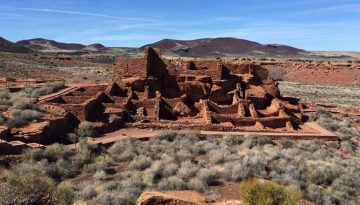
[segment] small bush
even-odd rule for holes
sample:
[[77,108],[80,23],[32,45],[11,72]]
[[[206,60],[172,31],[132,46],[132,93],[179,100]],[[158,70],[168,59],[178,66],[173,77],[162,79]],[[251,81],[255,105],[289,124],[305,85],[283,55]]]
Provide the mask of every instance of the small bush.
[[129,166],[131,169],[138,170],[144,170],[149,167],[150,167],[153,160],[149,157],[148,157],[141,155],[135,158],[134,159],[130,164]]
[[158,185],[158,188],[161,190],[183,190],[185,188],[185,184],[183,180],[180,178],[176,176],[170,176],[172,177],[165,178],[160,181]]
[[120,162],[127,161],[131,161],[137,154],[135,151],[136,142],[134,138],[125,138],[127,139],[120,140],[112,145],[108,150],[108,154],[109,153],[111,157],[113,157],[115,161]]
[[177,134],[176,132],[172,131],[163,131],[161,132],[155,137],[161,140],[173,141],[175,138]]
[[267,144],[274,144],[271,139],[271,138],[264,136],[260,135],[250,134],[245,139],[243,146],[250,148],[252,148],[256,146],[263,146]]
[[175,163],[169,163],[171,164],[166,164],[163,169],[162,171],[164,176],[166,177],[175,175],[179,168],[179,166]]
[[97,173],[94,174],[94,178],[98,180],[105,180],[107,177],[107,175],[105,171],[103,170],[99,170],[95,172]]
[[83,182],[85,183],[81,183],[77,188],[78,191],[76,193],[78,198],[85,200],[90,200],[96,197],[97,195],[97,191],[96,193],[94,185],[87,182]]
[[144,188],[146,185],[143,180],[142,172],[140,171],[128,171],[122,174],[122,187],[130,189],[135,187],[138,188]]
[[99,194],[95,199],[95,202],[105,205],[112,205],[116,204],[123,205],[133,205],[135,204],[137,199],[141,193],[141,190],[137,188],[130,188],[128,189],[127,189],[119,191],[107,191],[109,192],[104,191]]
[[193,191],[203,192],[206,188],[206,186],[205,182],[197,178],[193,178],[189,180],[189,181],[186,185],[189,190],[195,190]]
[[[9,178],[7,178],[6,182],[0,183],[0,204],[56,204],[56,201],[60,201],[64,200],[65,195],[61,187],[57,191],[55,182],[50,178],[46,176],[37,174],[33,174],[17,175],[12,174]],[[67,201],[70,201],[70,198],[67,198]]]
[[295,205],[301,200],[302,196],[301,192],[297,189],[285,187],[272,182],[264,182],[262,183],[257,180],[249,180],[240,183],[240,195],[245,205]]
[[191,162],[189,159],[188,161],[182,162],[179,170],[178,171],[177,175],[184,180],[187,181],[194,176],[195,176],[199,169],[199,167]]
[[0,99],[2,99],[3,101],[3,99],[7,100],[10,99],[10,94],[9,90],[5,89],[0,89]]
[[327,112],[329,111],[325,109],[320,107],[320,109],[319,107],[316,111],[317,114],[322,115],[327,117],[331,117],[331,113],[329,112]]
[[95,130],[94,131],[95,125],[95,124],[91,122],[85,121],[84,121],[80,123],[77,130],[76,129],[76,134],[80,137],[89,137],[96,136],[97,134]]
[[57,199],[57,202],[62,205],[72,205],[74,201],[75,198],[75,194],[73,188],[71,186],[63,184],[64,185],[59,185],[56,190],[55,195]]
[[5,121],[5,115],[4,117],[3,113],[0,112],[0,125],[2,125]]
[[216,169],[214,168],[209,169],[203,168],[198,171],[197,176],[201,181],[205,182],[209,185],[215,182],[219,177],[219,175]]
[[226,135],[223,139],[223,143],[224,143],[229,146],[233,146],[240,145],[243,143],[244,139],[244,137],[242,136],[236,136],[230,135]]
[[34,120],[39,120],[42,118],[42,114],[39,112],[35,110],[28,110],[30,109],[21,110],[15,109],[17,110],[12,110],[11,113],[12,118],[9,120],[8,120],[6,124],[11,128],[24,126],[25,125],[30,122]]
[[286,138],[282,138],[284,139],[281,139],[281,143],[284,149],[285,147],[285,149],[292,148],[294,146],[294,142],[293,142],[290,140]]

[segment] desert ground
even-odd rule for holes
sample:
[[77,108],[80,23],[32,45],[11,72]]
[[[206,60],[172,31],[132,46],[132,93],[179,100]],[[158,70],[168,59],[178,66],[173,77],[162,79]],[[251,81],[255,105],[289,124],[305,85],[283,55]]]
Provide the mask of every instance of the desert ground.
[[357,205],[360,200],[360,64],[355,55],[348,58],[324,57],[300,58],[243,56],[233,57],[226,56],[202,58],[181,57],[164,53],[155,48],[146,47],[144,52],[125,55],[114,52],[85,54],[53,53],[49,52],[21,53],[0,52],[0,204],[21,204],[28,200],[30,204],[136,204],[140,205],[163,204],[225,204],[250,204],[253,196],[277,193],[285,202],[280,204],[338,204]]

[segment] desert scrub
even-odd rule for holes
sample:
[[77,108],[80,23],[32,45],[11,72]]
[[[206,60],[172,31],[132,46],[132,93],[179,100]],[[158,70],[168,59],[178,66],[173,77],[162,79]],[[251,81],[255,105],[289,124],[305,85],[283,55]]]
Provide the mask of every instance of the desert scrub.
[[21,127],[26,125],[30,122],[35,120],[39,120],[42,118],[42,114],[39,109],[34,100],[28,94],[23,91],[12,93],[6,90],[2,90],[0,94],[0,105],[1,111],[10,111],[10,117],[7,119],[3,118],[3,122],[1,122],[11,128],[17,127]]
[[55,204],[60,204],[69,205],[73,203],[75,195],[73,190],[70,186],[62,185],[57,186],[54,180],[47,176],[39,174],[30,174],[20,175],[12,174],[8,176],[5,182],[0,182],[0,204]]
[[21,127],[26,125],[30,122],[34,120],[40,120],[42,117],[42,112],[35,102],[34,98],[43,95],[49,94],[58,90],[64,87],[66,85],[63,83],[58,83],[56,84],[47,86],[40,88],[25,88],[18,92],[11,93],[5,89],[0,89],[0,112],[9,111],[11,112],[11,117],[7,121],[3,120],[2,124],[6,124],[11,128],[17,127]]
[[43,87],[39,88],[34,88],[28,87],[30,88],[25,88],[25,90],[24,91],[32,97],[37,97],[50,94],[58,91],[66,87],[66,84],[63,82],[59,82],[51,85],[47,85]]
[[75,132],[79,137],[90,137],[98,135],[98,134],[95,129],[95,123],[87,121],[82,121],[84,122],[81,122]]
[[181,190],[185,189],[186,185],[186,183],[180,178],[176,176],[170,176],[172,177],[164,178],[159,182],[158,187],[161,190]]
[[245,205],[297,205],[301,199],[302,195],[301,191],[295,188],[290,188],[279,185],[273,182],[266,182],[257,180],[253,179],[255,180],[250,180],[241,182],[239,190],[240,190],[240,194],[241,198]]
[[340,145],[342,149],[348,153],[350,153],[355,154],[355,153],[358,149],[359,145],[360,131],[352,126],[352,123],[356,123],[354,119],[348,115],[344,115],[340,117],[337,117],[327,111],[323,108],[319,108],[321,109],[318,109],[314,116],[317,121],[320,125],[329,130],[333,132],[338,136],[341,141]]
[[3,113],[0,112],[0,125],[4,124],[5,120],[6,120],[5,115],[4,117]]
[[58,181],[60,181],[74,176],[82,169],[84,165],[92,163],[98,154],[97,148],[91,145],[83,144],[80,143],[80,147],[76,150],[71,149],[67,146],[58,144],[50,145],[46,149],[42,150],[41,149],[27,150],[24,154],[22,160],[23,162],[13,167],[13,171],[18,174],[37,173],[42,173],[53,178]]
[[[282,144],[290,144],[281,148],[275,145],[270,139],[259,136],[254,136],[246,138],[229,136],[222,139],[218,138],[200,138],[191,132],[188,137],[185,133],[168,132],[158,137],[153,138],[146,141],[129,138],[123,139],[115,143],[111,147],[101,150],[82,141],[77,149],[71,149],[62,145],[53,145],[41,150],[32,150],[25,153],[21,163],[12,167],[12,171],[19,174],[36,173],[42,173],[59,182],[76,176],[81,173],[88,172],[92,177],[76,187],[76,196],[81,199],[103,204],[134,204],[138,196],[145,190],[181,190],[186,189],[197,190],[206,194],[209,193],[209,186],[219,185],[223,182],[240,182],[257,177],[278,183],[280,187],[286,186],[299,187],[304,194],[304,198],[320,204],[339,204],[350,205],[357,204],[358,200],[355,196],[360,195],[360,162],[359,153],[357,149],[345,158],[342,152],[320,140],[297,142],[282,140]],[[358,146],[355,140],[352,146]],[[351,125],[347,124],[340,124],[347,127]],[[341,132],[349,133],[349,129]]]
[[360,86],[356,85],[350,86],[340,86],[322,85],[318,85],[306,83],[279,81],[279,87],[281,92],[283,96],[296,96],[304,100],[305,102],[326,104],[347,106],[349,107],[353,106],[360,107]]
[[11,118],[6,122],[7,126],[11,128],[24,126],[25,125],[32,121],[36,120],[40,120],[42,118],[42,114],[38,111],[36,110],[26,109],[22,110],[18,109],[15,109],[10,112],[11,114]]

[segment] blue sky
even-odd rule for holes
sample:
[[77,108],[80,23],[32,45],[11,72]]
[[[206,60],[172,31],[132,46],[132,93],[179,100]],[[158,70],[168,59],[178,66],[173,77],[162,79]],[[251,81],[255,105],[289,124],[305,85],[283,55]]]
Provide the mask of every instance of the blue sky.
[[74,42],[88,44],[99,42],[107,46],[122,46],[137,47],[166,38],[179,39],[190,39],[210,37],[233,37],[251,40],[266,44],[271,43],[285,44],[309,50],[347,50],[360,51],[360,0],[251,0],[178,0],[133,0],[129,1],[119,0],[52,0],[1,0],[0,5],[0,35],[12,41],[40,37],[66,42]]

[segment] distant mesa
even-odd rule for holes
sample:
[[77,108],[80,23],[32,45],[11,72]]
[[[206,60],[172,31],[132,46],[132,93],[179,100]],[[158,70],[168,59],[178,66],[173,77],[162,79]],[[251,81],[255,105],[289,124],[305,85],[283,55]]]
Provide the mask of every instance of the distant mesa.
[[[196,57],[215,56],[240,55],[255,55],[278,56],[293,56],[300,55],[306,53],[306,51],[301,49],[296,48],[284,45],[272,44],[265,45],[255,42],[247,40],[227,37],[229,38],[207,38],[192,40],[181,40],[165,39],[148,45],[150,46],[162,49],[166,53],[173,53],[182,56]],[[141,47],[144,48],[145,46]]]
[[33,52],[33,50],[29,48],[19,44],[14,43],[5,39],[1,37],[0,38],[0,52],[20,53],[29,53]]
[[17,44],[39,51],[46,52],[72,52],[89,51],[98,52],[103,50],[107,48],[103,45],[98,43],[96,44],[92,44],[88,46],[82,44],[72,43],[64,43],[46,39],[40,38],[34,38],[36,39],[22,40],[17,42]]
[[87,45],[76,43],[65,43],[47,39],[39,38],[18,41],[14,43],[0,37],[0,52],[24,53],[31,52],[56,53],[59,54],[84,54],[88,53],[109,54],[117,56],[140,56],[145,47],[148,46],[161,49],[165,56],[182,57],[198,57],[202,58],[221,57],[237,58],[238,57],[255,57],[294,58],[354,58],[359,59],[359,52],[343,51],[309,51],[285,45],[277,44],[262,44],[252,41],[228,37],[214,38],[205,38],[189,40],[164,39],[157,42],[145,45],[139,48],[131,47],[107,47],[99,43]]

